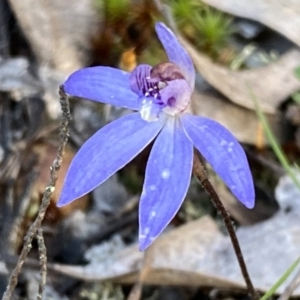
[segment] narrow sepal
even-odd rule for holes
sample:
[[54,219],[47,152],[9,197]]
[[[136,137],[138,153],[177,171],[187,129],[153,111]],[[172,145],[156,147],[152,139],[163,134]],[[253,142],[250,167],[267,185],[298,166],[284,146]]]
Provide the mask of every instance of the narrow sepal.
[[195,146],[236,197],[241,202],[248,208],[253,208],[255,201],[254,185],[247,158],[243,149],[239,143],[235,138],[225,127],[213,120],[201,117],[194,116],[189,114],[184,114],[181,118],[183,126],[188,136]]
[[186,195],[190,181],[192,168],[193,148],[192,144],[185,134],[181,127],[177,123],[173,117],[158,136],[151,151],[147,164],[145,180],[139,208],[139,241],[141,250],[145,250],[163,230],[173,218],[179,209]]
[[194,89],[195,81],[195,71],[193,63],[191,58],[187,52],[180,43],[177,38],[174,34],[167,26],[160,22],[158,22],[155,27],[158,36],[166,52],[170,62],[174,63],[180,68],[189,84],[192,90]]
[[74,158],[68,170],[59,201],[57,206],[63,206],[84,195],[91,191],[107,179],[130,161],[150,143],[156,136],[163,126],[163,122],[153,122],[149,123],[141,119],[139,113],[132,113],[116,120],[101,129],[88,140],[84,144],[80,149]]

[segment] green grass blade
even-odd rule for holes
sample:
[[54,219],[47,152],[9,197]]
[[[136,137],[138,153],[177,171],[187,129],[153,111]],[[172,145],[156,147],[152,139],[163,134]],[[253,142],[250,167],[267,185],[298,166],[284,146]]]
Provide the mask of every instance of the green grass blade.
[[259,105],[256,97],[253,93],[251,89],[250,90],[250,94],[253,101],[255,105],[257,115],[262,125],[267,138],[268,139],[273,150],[279,161],[287,173],[292,179],[295,185],[300,189],[300,183],[296,176],[295,175],[293,168],[288,161],[281,147],[277,141],[270,127],[266,118]]
[[274,285],[259,299],[261,300],[265,300],[272,296],[276,291],[287,279],[290,275],[295,269],[299,264],[300,262],[300,256],[284,273]]
[[297,79],[300,80],[300,67],[298,67],[294,69],[294,74]]

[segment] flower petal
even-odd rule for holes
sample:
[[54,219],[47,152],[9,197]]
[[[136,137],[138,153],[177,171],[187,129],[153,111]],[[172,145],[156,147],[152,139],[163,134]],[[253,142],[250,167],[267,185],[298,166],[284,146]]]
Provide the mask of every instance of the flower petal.
[[195,72],[193,63],[190,57],[187,52],[182,46],[174,34],[167,26],[160,22],[156,24],[156,31],[159,38],[167,54],[170,61],[175,64],[180,68],[193,91],[195,83]]
[[150,75],[152,67],[150,65],[144,64],[140,64],[142,65],[139,65],[131,72],[130,77],[130,86],[133,92],[140,96],[144,96],[146,91],[149,89],[150,85],[149,81],[147,79]]
[[138,110],[138,97],[132,90],[131,92],[129,77],[130,73],[109,67],[91,67],[79,70],[75,72],[68,78],[64,84],[64,88],[66,93],[72,96],[80,97],[92,100],[135,110]]
[[254,208],[255,196],[253,181],[248,162],[244,150],[235,138],[225,127],[214,121],[206,118],[193,116],[194,115],[186,114],[181,116],[181,119],[183,126],[188,136],[207,161],[226,184],[235,196],[248,208]]
[[176,79],[167,83],[167,86],[160,91],[161,98],[162,102],[166,104],[166,106],[163,110],[167,113],[173,115],[177,113],[182,112],[187,109],[189,105],[191,97],[192,91],[189,85],[185,79]]
[[178,124],[179,122],[172,118],[158,136],[151,151],[146,170],[146,175],[142,194],[140,202],[139,213],[139,234],[140,250],[145,250],[170,222],[180,207],[186,195],[191,177],[193,154],[193,145],[186,136],[183,130]]
[[95,188],[124,166],[140,152],[154,139],[161,129],[164,124],[163,122],[153,122],[149,123],[141,119],[139,113],[132,113],[116,120],[101,129],[88,140],[84,144],[80,149],[74,158],[69,168],[58,204],[58,206],[63,206],[86,194]]

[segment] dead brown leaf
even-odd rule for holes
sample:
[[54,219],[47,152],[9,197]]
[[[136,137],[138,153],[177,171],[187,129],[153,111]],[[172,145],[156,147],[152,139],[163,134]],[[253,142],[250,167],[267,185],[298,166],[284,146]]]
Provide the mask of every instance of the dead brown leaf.
[[[257,144],[258,140],[258,134],[260,127],[260,123],[254,111],[244,108],[219,97],[205,94],[195,90],[193,94],[191,107],[194,114],[216,120],[232,132],[237,139],[241,142],[249,144]],[[284,128],[281,123],[280,113],[275,115],[267,115],[268,121],[271,128],[278,141],[282,140],[284,133]],[[265,139],[263,143],[268,143]]]
[[197,70],[211,85],[227,97],[233,102],[241,106],[254,110],[255,108],[253,100],[251,97],[251,92],[257,97],[261,109],[266,113],[275,114],[277,108],[287,97],[300,88],[300,81],[295,77],[293,72],[295,68],[299,66],[300,58],[300,51],[296,50],[291,50],[282,56],[279,60],[264,67],[250,70],[238,71],[234,71],[213,62],[203,54],[198,51],[186,40],[180,36],[180,41],[190,54]]
[[285,36],[299,46],[300,46],[300,20],[299,16],[300,12],[300,2],[291,0],[286,1],[284,0],[238,0],[240,1],[232,0],[200,0],[219,9],[231,14],[250,19],[260,22],[266,25]]
[[[169,232],[157,239],[150,250],[151,260],[148,256],[149,268],[143,282],[149,284],[168,285],[211,286],[219,288],[241,289],[245,287],[241,273],[229,238],[220,233],[214,221],[208,217],[204,217],[198,220],[188,223]],[[299,237],[300,233],[299,219],[300,213],[300,202],[294,199],[300,199],[299,191],[293,184],[290,178],[285,176],[280,182],[276,193],[281,209],[273,218],[252,226],[240,228],[237,233],[246,262],[254,285],[257,290],[266,291],[276,282],[293,262],[298,258],[300,243]],[[143,255],[136,245],[122,250],[100,262],[84,266],[68,266],[56,264],[52,267],[57,271],[67,275],[85,280],[111,280],[126,283],[136,283],[143,260]],[[288,282],[287,280],[277,291],[283,291]],[[299,287],[293,295],[300,295]]]
[[29,0],[25,1],[21,0],[10,0],[9,2],[16,16],[21,27],[41,65],[55,68],[56,70],[68,73],[80,68],[87,64],[91,33],[96,30],[99,16],[98,17],[92,6],[92,1],[88,0],[75,1],[69,0],[51,0],[41,1]]
[[[33,148],[33,152],[38,154],[39,158],[39,162],[37,168],[38,176],[36,181],[32,192],[32,196],[38,203],[37,208],[39,204],[45,188],[47,186],[49,179],[49,167],[54,159],[57,151],[57,145],[49,143],[36,143]],[[74,156],[74,152],[69,148],[67,147],[64,155],[64,159],[59,173],[59,177],[54,191],[51,200],[52,202],[48,214],[53,215],[67,216],[71,214],[74,210],[79,209],[85,209],[88,203],[88,196],[83,196],[80,201],[75,201],[66,206],[58,209],[56,205],[60,195],[65,177],[70,164]]]
[[[207,271],[211,263],[214,264],[216,254],[215,250],[221,238],[223,238],[216,225],[208,216],[196,221],[191,222],[172,231],[157,240],[151,250],[151,258],[146,259],[151,263],[151,267],[148,269],[146,278],[144,278],[144,283],[151,284],[190,285],[195,286],[199,285],[208,286],[243,288],[243,284],[237,284],[226,279],[215,276],[218,272],[217,269]],[[127,248],[104,262],[83,267],[69,266],[56,264],[52,266],[56,271],[79,278],[86,280],[112,280],[125,283],[133,283],[137,281],[143,260],[143,253],[138,250],[137,246]]]

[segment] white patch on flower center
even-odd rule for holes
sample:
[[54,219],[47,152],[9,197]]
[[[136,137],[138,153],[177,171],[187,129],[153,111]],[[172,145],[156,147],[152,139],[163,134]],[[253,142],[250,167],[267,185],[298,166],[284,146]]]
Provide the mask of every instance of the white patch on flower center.
[[147,98],[144,98],[141,103],[142,105],[141,104],[140,114],[142,119],[149,122],[157,121],[159,119],[159,115],[155,109],[155,105],[152,100],[148,100]]
[[168,179],[170,176],[170,171],[168,169],[164,169],[161,174],[161,177],[164,179]]

